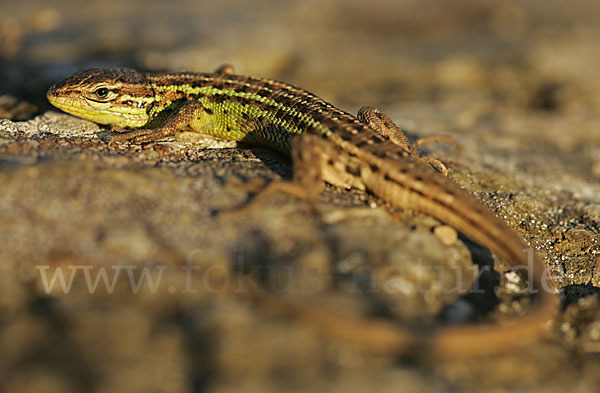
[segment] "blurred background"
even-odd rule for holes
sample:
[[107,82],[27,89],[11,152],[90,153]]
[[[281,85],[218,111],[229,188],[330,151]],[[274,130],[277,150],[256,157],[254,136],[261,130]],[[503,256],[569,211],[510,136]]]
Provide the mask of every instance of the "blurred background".
[[[361,392],[480,392],[596,392],[600,382],[599,349],[600,225],[600,2],[596,0],[281,0],[160,1],[156,0],[0,0],[0,120],[0,135],[0,388],[0,392],[294,392],[298,391]],[[225,62],[233,65],[237,73],[282,80],[306,89],[354,114],[361,105],[378,106],[413,136],[452,134],[464,149],[460,158],[442,147],[431,148],[451,163],[451,177],[484,201],[541,252],[562,288],[564,312],[555,323],[552,340],[519,353],[479,361],[427,362],[376,356],[324,339],[307,327],[290,324],[261,312],[242,301],[210,296],[133,296],[126,294],[88,296],[81,290],[77,296],[47,295],[33,278],[35,265],[172,263],[177,270],[186,254],[200,243],[215,261],[226,260],[232,242],[258,258],[311,265],[326,258],[335,243],[339,253],[356,249],[373,259],[393,244],[412,248],[393,236],[403,228],[377,217],[373,227],[360,220],[323,229],[301,205],[261,212],[241,225],[216,223],[210,213],[231,198],[234,206],[245,200],[238,185],[225,188],[237,170],[245,180],[254,176],[276,177],[249,151],[158,150],[108,151],[91,124],[53,113],[44,96],[49,85],[73,72],[90,67],[130,67],[143,71],[212,71]],[[413,299],[401,300],[397,317],[435,319],[443,300],[430,309]],[[373,200],[362,194],[328,192],[335,205],[364,205]],[[359,313],[364,299],[336,297],[325,290],[318,298]],[[416,256],[436,247],[429,241],[413,244]],[[471,264],[464,247],[450,255]],[[426,218],[409,228],[433,225]],[[86,129],[85,134],[59,134]]]
[[435,0],[369,1],[259,1],[225,0],[217,2],[183,1],[91,1],[83,4],[72,1],[4,1],[0,21],[1,84],[3,92],[27,98],[40,105],[44,86],[67,73],[90,66],[128,66],[145,70],[173,70],[210,71],[225,61],[235,65],[237,72],[284,80],[304,87],[350,108],[364,104],[389,105],[397,101],[442,100],[454,94],[491,98],[497,103],[537,109],[569,111],[583,109],[598,102],[599,81],[595,74],[600,67],[598,55],[598,3],[590,0],[576,0],[567,5],[560,0],[540,1],[489,1],[461,0],[449,2]]

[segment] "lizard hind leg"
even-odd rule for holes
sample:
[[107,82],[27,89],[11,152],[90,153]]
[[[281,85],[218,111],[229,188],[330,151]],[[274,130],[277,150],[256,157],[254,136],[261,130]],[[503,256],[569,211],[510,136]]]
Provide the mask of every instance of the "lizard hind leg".
[[276,192],[285,192],[310,203],[314,203],[319,195],[324,189],[322,180],[322,166],[318,164],[323,160],[324,155],[319,144],[313,144],[312,138],[305,135],[301,135],[292,139],[291,144],[291,156],[293,164],[293,177],[291,181],[279,180],[275,180],[269,183],[266,188],[259,192],[250,203],[252,205],[262,202]]
[[[345,168],[340,166],[342,161],[338,159],[339,152],[330,144],[314,135],[308,134],[301,134],[293,138],[291,142],[291,156],[293,164],[293,177],[291,181],[281,180],[271,181],[265,188],[261,190],[244,206],[231,212],[235,214],[249,211],[263,203],[277,192],[284,192],[309,203],[314,210],[318,212],[315,201],[324,189],[324,180],[333,185],[344,188],[355,187],[364,189],[364,186],[360,187],[359,179],[347,173]],[[230,212],[223,212],[218,215],[227,216]]]
[[460,147],[456,141],[452,138],[447,136],[436,136],[419,139],[415,145],[411,144],[404,132],[386,115],[376,108],[364,106],[359,109],[357,116],[360,121],[366,124],[375,131],[384,136],[388,137],[390,141],[403,149],[410,155],[417,158],[430,165],[447,177],[448,171],[446,165],[440,160],[430,157],[420,157],[419,147],[428,143],[439,142],[445,142],[452,143],[460,152]]
[[388,137],[390,141],[400,147],[412,156],[418,157],[419,153],[418,148],[411,143],[403,131],[386,115],[376,108],[367,106],[363,106],[359,110],[357,114],[358,119],[363,123],[367,125],[375,131],[384,136]]
[[227,63],[220,65],[215,71],[216,74],[229,75],[234,74],[235,71],[233,66],[230,64]]

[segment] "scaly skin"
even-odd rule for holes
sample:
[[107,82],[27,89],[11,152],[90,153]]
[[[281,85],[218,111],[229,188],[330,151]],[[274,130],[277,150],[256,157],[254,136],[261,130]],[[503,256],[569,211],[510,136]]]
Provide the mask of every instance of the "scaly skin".
[[418,152],[386,116],[371,108],[363,108],[357,118],[339,109],[308,92],[290,85],[272,80],[233,75],[228,67],[214,73],[140,73],[127,69],[94,69],[81,72],[52,86],[46,95],[53,105],[76,116],[102,124],[113,125],[117,131],[125,132],[122,127],[143,128],[114,136],[111,141],[149,142],[163,138],[183,129],[188,129],[226,139],[270,147],[285,154],[291,154],[295,161],[295,179],[303,184],[306,191],[317,178],[341,187],[352,187],[370,191],[394,206],[423,211],[452,226],[489,249],[512,266],[528,270],[531,289],[539,291],[528,314],[499,326],[486,324],[443,327],[426,336],[401,327],[388,320],[357,320],[287,302],[270,295],[255,295],[272,308],[292,314],[309,321],[329,334],[364,346],[375,351],[398,354],[422,350],[433,356],[474,356],[506,351],[532,342],[543,334],[545,323],[553,317],[558,304],[553,283],[538,257],[524,252],[527,246],[507,225],[492,214],[476,199],[419,159]]

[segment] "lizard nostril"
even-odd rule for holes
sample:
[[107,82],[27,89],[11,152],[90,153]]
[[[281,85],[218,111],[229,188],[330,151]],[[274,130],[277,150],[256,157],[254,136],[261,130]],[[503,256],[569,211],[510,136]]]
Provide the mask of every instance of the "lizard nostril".
[[58,92],[54,84],[48,89],[47,96],[58,96]]

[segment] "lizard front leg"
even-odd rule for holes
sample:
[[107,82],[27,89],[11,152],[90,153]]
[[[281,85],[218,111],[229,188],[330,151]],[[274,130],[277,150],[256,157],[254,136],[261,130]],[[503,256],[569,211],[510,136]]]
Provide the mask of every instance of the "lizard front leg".
[[[117,142],[128,141],[134,143],[143,143],[157,141],[169,136],[173,135],[177,132],[183,130],[207,114],[203,105],[198,101],[188,101],[171,115],[167,119],[163,125],[155,129],[140,129],[123,133],[111,138],[109,144]],[[125,131],[117,129],[116,131],[120,132]]]

